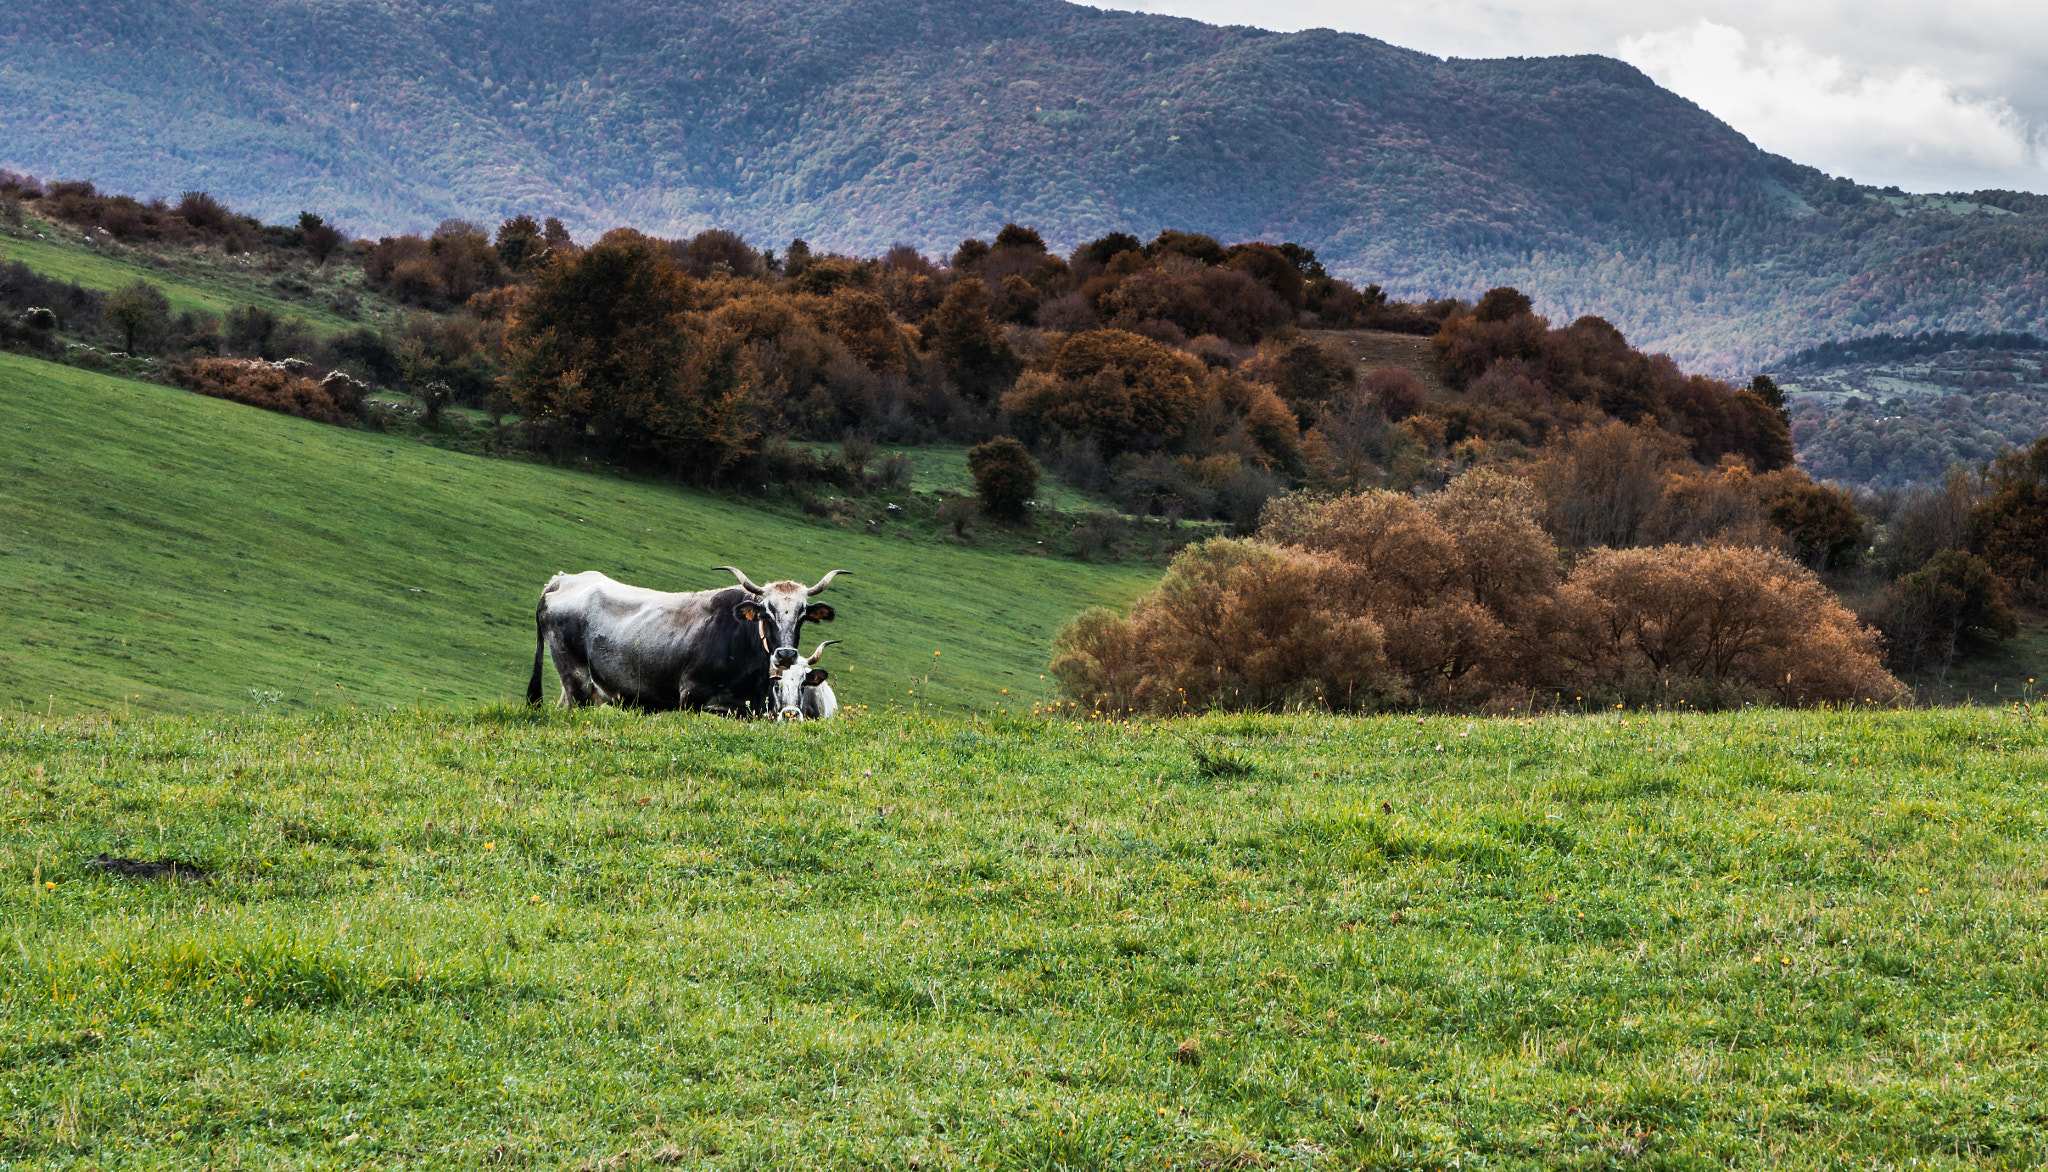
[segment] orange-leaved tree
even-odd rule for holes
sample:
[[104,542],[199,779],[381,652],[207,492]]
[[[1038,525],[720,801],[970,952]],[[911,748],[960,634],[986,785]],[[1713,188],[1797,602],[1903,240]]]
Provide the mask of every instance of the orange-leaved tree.
[[571,437],[591,432],[599,443],[619,454],[655,460],[693,482],[709,482],[749,450],[744,405],[749,376],[738,335],[692,308],[692,285],[660,243],[630,229],[618,229],[578,255],[552,254],[535,276],[532,291],[507,334],[509,391],[524,414]]

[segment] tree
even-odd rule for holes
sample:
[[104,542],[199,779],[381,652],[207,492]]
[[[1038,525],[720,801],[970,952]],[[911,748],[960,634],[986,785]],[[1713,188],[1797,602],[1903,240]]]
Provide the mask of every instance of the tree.
[[1819,485],[1795,468],[1756,477],[1759,500],[1770,523],[1792,540],[1797,558],[1815,570],[1854,564],[1866,543],[1865,526],[1848,493],[1837,487]]
[[2036,603],[2048,602],[2048,435],[2043,435],[2029,448],[2006,452],[1993,464],[1988,478],[1990,495],[1972,512],[1970,523],[1970,547],[2007,583],[2021,600]]
[[507,335],[509,390],[522,412],[572,437],[592,430],[600,442],[622,452],[655,458],[693,481],[710,482],[749,449],[743,402],[748,389],[739,336],[693,311],[691,281],[680,272],[663,244],[630,229],[617,229],[577,256],[553,256],[538,274],[523,312]]
[[303,211],[299,215],[298,228],[300,243],[321,267],[345,241],[343,235],[316,214]]
[[1889,664],[1897,671],[1944,673],[1964,643],[1988,644],[2011,638],[2017,633],[2017,620],[2007,604],[2008,588],[1980,558],[1965,552],[1942,550],[1930,557],[1922,568],[1891,583],[1876,602],[1870,619],[1885,636]]
[[995,250],[1014,249],[1042,253],[1046,252],[1046,247],[1042,238],[1035,229],[1014,223],[1007,223],[997,235],[993,246]]
[[1512,287],[1503,286],[1491,289],[1480,299],[1472,314],[1475,320],[1482,322],[1504,322],[1531,312],[1533,303],[1531,298]]
[[927,319],[922,333],[925,346],[937,357],[947,373],[969,397],[981,400],[991,398],[997,386],[1014,378],[1019,363],[999,328],[989,316],[990,299],[982,281],[975,279],[956,281],[942,303]]
[[134,353],[138,340],[152,339],[166,328],[170,314],[169,302],[160,289],[145,281],[139,280],[112,293],[108,298],[103,312],[108,321],[123,332],[126,352]]
[[1041,471],[1021,442],[1007,436],[998,436],[969,450],[968,463],[983,511],[993,518],[1012,521],[1022,520],[1025,516],[1024,507],[1035,491]]
[[547,247],[540,224],[530,215],[521,214],[502,222],[497,231],[494,248],[502,264],[508,269],[515,272],[523,271],[546,255]]
[[[1080,398],[1092,423],[1088,428],[1076,427],[1057,415],[1047,420],[1067,431],[1092,431],[1105,450],[1176,444],[1188,431],[1205,402],[1200,383],[1206,373],[1198,360],[1147,338],[1120,330],[1098,330],[1068,335],[1048,347],[1043,360],[1050,374],[1070,385],[1066,399]],[[1021,402],[1013,407],[1006,397],[1005,405],[1029,413],[1033,408]],[[1129,422],[1117,422],[1119,414]]]

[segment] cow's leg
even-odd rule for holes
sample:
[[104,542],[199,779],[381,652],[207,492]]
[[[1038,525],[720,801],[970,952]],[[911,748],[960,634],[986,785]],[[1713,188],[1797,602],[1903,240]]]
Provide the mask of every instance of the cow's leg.
[[588,662],[579,655],[568,639],[558,635],[550,639],[550,648],[562,687],[561,704],[565,707],[577,707],[601,703],[607,698],[594,679]]

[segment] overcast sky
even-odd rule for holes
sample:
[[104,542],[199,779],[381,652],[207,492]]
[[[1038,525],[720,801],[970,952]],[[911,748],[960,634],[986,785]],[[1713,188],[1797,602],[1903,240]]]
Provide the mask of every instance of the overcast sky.
[[1283,7],[1240,0],[1123,0],[1098,6],[1180,15],[1214,23],[1249,24],[1285,31],[1321,27],[1360,33],[1439,56],[1488,57],[1597,53],[1621,58],[1724,120],[1764,149],[1857,181],[1925,192],[1994,187],[2048,192],[2048,0],[1713,0],[1578,0],[1565,4],[1528,0],[1301,0]]

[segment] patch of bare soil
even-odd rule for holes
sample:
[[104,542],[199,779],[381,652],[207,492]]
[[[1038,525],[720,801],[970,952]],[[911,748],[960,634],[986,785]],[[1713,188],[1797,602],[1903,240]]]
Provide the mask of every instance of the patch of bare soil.
[[1432,399],[1450,398],[1450,392],[1441,380],[1428,338],[1415,335],[1370,330],[1320,330],[1304,332],[1311,338],[1334,339],[1346,345],[1358,359],[1362,373],[1392,367],[1408,371],[1423,385]]

